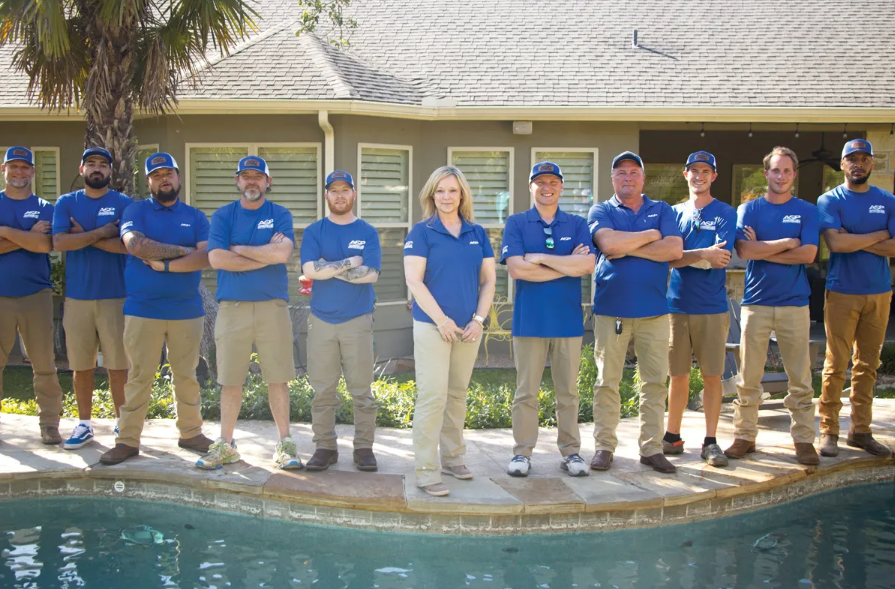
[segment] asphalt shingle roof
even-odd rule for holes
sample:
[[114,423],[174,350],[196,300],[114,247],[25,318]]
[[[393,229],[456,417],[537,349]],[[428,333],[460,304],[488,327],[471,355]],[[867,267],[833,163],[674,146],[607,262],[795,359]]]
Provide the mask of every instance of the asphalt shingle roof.
[[[895,3],[876,0],[822,0],[782,3],[776,0],[703,0],[617,0],[609,3],[584,0],[355,0],[351,7],[359,24],[347,50],[334,49],[321,34],[295,36],[301,11],[295,0],[258,0],[262,31],[206,73],[199,89],[184,88],[180,99],[355,100],[410,105],[478,106],[779,107],[858,107],[895,108]],[[5,74],[0,90],[0,105],[25,104],[26,81]],[[9,67],[10,48],[0,49],[0,70]],[[634,28],[638,29],[640,48],[631,47]]]

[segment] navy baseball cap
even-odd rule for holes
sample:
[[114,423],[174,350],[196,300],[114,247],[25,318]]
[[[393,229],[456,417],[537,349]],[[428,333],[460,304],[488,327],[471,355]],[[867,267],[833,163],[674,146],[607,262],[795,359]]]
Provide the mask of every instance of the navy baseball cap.
[[170,154],[164,152],[160,152],[152,155],[147,158],[145,164],[145,173],[147,176],[157,169],[173,169],[179,172],[179,168],[177,162]]
[[86,161],[88,157],[95,156],[99,156],[105,158],[109,163],[111,165],[113,161],[111,153],[103,147],[95,146],[87,149],[83,152],[81,160],[82,165]]
[[642,169],[644,169],[644,165],[642,160],[640,156],[630,151],[626,151],[619,154],[613,159],[612,164],[612,169],[614,169],[623,161],[629,160],[635,162]]
[[529,179],[530,183],[536,178],[543,175],[553,175],[557,177],[562,181],[563,177],[560,167],[556,164],[551,162],[542,162],[534,165],[532,168]]
[[705,151],[699,151],[692,154],[688,158],[685,167],[687,170],[692,164],[699,163],[704,163],[710,166],[715,171],[717,171],[715,156]]
[[5,152],[3,163],[5,164],[11,161],[23,161],[33,166],[34,165],[33,154],[29,149],[19,146],[11,147]]
[[862,152],[867,154],[872,157],[873,156],[872,145],[867,141],[863,139],[853,139],[845,144],[842,151],[842,156],[843,158],[853,153]]
[[248,156],[241,159],[238,164],[236,175],[238,175],[244,171],[249,170],[257,171],[263,173],[270,178],[270,174],[268,166],[265,160],[257,156]]
[[353,190],[355,187],[354,182],[351,174],[345,171],[341,170],[335,170],[326,177],[325,184],[325,188],[328,189],[333,182],[338,181],[343,181],[347,183]]

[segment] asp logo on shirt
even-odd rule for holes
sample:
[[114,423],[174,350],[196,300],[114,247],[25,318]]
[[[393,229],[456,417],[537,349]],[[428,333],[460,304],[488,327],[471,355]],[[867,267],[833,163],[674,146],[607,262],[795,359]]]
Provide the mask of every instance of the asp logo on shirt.
[[801,222],[801,215],[785,215],[782,220],[782,223],[795,223],[800,224]]
[[39,219],[40,213],[39,211],[26,211],[23,216],[24,219],[28,219],[31,218],[35,219]]
[[363,250],[365,246],[365,240],[353,240],[348,244],[347,248],[350,249],[354,249]]
[[113,207],[104,207],[99,210],[98,215],[99,216],[110,216],[115,215],[116,209]]
[[404,245],[404,249],[413,249],[413,241],[407,241]]
[[265,220],[261,220],[256,228],[261,229],[273,229],[274,227],[274,220],[272,219],[267,219]]
[[869,208],[869,213],[884,214],[886,213],[884,205],[871,205]]

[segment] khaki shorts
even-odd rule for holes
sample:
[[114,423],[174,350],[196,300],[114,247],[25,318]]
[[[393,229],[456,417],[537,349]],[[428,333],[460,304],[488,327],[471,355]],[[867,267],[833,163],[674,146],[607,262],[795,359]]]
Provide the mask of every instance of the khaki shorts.
[[92,370],[96,367],[97,353],[101,349],[103,356],[102,366],[110,370],[127,370],[129,366],[123,343],[124,325],[123,305],[126,299],[82,300],[66,298],[64,305],[63,324],[66,340],[67,356],[70,369],[74,371]]
[[692,364],[692,357],[695,353],[702,376],[721,376],[724,372],[726,346],[730,321],[729,312],[716,314],[696,315],[669,313],[670,324],[669,372],[671,376],[689,375]]
[[293,354],[293,335],[291,318],[286,301],[279,299],[258,302],[221,301],[215,325],[215,335],[218,381],[223,386],[243,386],[251,359],[253,344],[257,350],[264,381],[270,384],[286,383],[296,377]]

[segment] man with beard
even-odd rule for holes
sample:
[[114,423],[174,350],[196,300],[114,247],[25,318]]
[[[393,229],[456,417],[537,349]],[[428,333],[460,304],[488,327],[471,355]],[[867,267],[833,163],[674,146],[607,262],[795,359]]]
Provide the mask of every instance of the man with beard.
[[58,429],[62,407],[62,392],[57,376],[53,338],[53,307],[49,255],[53,245],[50,234],[54,206],[32,193],[32,183],[35,175],[33,155],[29,148],[13,147],[6,150],[1,170],[6,188],[0,192],[0,302],[0,393],[2,393],[2,373],[19,333],[26,347],[33,371],[33,388],[38,408],[41,439],[44,444],[59,444],[62,440]]
[[762,197],[739,205],[735,248],[739,256],[748,261],[745,278],[745,290],[742,302],[741,366],[737,379],[734,422],[734,443],[724,451],[729,458],[739,459],[755,451],[762,390],[761,381],[764,374],[770,335],[775,332],[789,385],[784,403],[791,413],[791,431],[798,463],[809,465],[819,465],[819,458],[813,444],[815,439],[813,393],[809,348],[810,328],[809,304],[810,290],[805,265],[814,261],[819,239],[818,213],[815,206],[794,196],[792,191],[799,159],[791,149],[776,146],[763,160],[764,174],[768,183],[767,193]]
[[286,264],[291,261],[294,245],[293,215],[285,208],[265,198],[272,181],[267,163],[258,156],[246,156],[239,161],[235,180],[242,197],[213,213],[208,245],[210,265],[217,270],[216,298],[220,305],[215,326],[217,377],[221,387],[221,435],[195,466],[205,469],[214,469],[241,460],[233,436],[242,400],[243,389],[254,345],[257,350],[263,378],[268,387],[269,404],[279,435],[273,458],[277,469],[301,469],[302,464],[290,432],[290,407],[287,383],[295,377],[292,323],[287,304],[289,298]]
[[670,379],[667,425],[662,444],[665,455],[678,455],[684,452],[684,443],[680,435],[682,418],[689,396],[689,386],[692,357],[696,356],[704,383],[704,407],[706,435],[701,448],[701,456],[710,466],[726,466],[728,462],[715,437],[721,408],[722,396],[721,378],[724,372],[725,348],[730,323],[726,289],[726,270],[734,245],[736,226],[736,211],[730,206],[713,198],[710,192],[712,184],[717,177],[715,156],[700,150],[688,156],[684,172],[689,188],[689,201],[673,206],[679,228],[683,236],[683,258],[669,262],[672,269],[667,293],[671,335],[669,355]]
[[314,280],[308,324],[308,376],[315,393],[312,408],[312,420],[316,450],[307,464],[307,470],[323,470],[338,460],[337,438],[335,431],[335,413],[340,404],[336,389],[340,378],[344,374],[347,389],[353,398],[355,430],[353,460],[359,470],[377,471],[377,463],[372,449],[377,409],[371,390],[373,374],[373,315],[375,296],[372,284],[378,279],[381,265],[381,248],[377,231],[369,223],[354,216],[353,207],[357,195],[352,176],[347,172],[337,169],[326,178],[325,197],[330,211],[328,216],[305,229],[301,247],[302,270],[305,276]]
[[125,404],[120,408],[119,433],[114,447],[99,458],[103,464],[116,464],[139,454],[140,439],[163,344],[167,345],[167,360],[174,379],[179,447],[206,453],[212,441],[202,434],[199,386],[196,376],[204,319],[204,310],[199,290],[201,270],[208,266],[207,246],[209,223],[204,213],[178,200],[181,185],[178,165],[169,153],[156,153],[146,159],[145,170],[151,198],[134,203],[126,209],[120,224],[121,238],[129,254],[125,269],[126,298],[124,306],[124,344],[130,368],[125,389]]
[[69,367],[73,372],[73,384],[77,402],[79,423],[62,447],[69,450],[81,448],[95,437],[91,422],[94,377],[98,349],[102,350],[103,366],[107,369],[116,417],[124,400],[124,386],[127,380],[128,363],[123,344],[125,291],[124,272],[127,252],[119,236],[119,223],[125,209],[133,202],[129,197],[110,189],[112,155],[103,147],[92,147],[84,151],[79,171],[85,182],[85,188],[59,197],[55,206],[53,222],[53,242],[55,251],[66,251],[66,279],[63,321]]
[[841,397],[850,355],[853,363],[851,382],[851,423],[846,444],[876,455],[889,455],[892,450],[874,439],[871,432],[873,389],[889,316],[892,295],[889,257],[895,255],[895,201],[892,194],[868,184],[874,162],[871,144],[862,138],[845,143],[842,153],[841,165],[845,178],[844,183],[819,197],[820,227],[831,253],[826,283],[825,316],[827,347],[823,373],[822,395],[819,403],[821,442],[820,454],[825,457],[838,455],[839,415],[842,406]]

